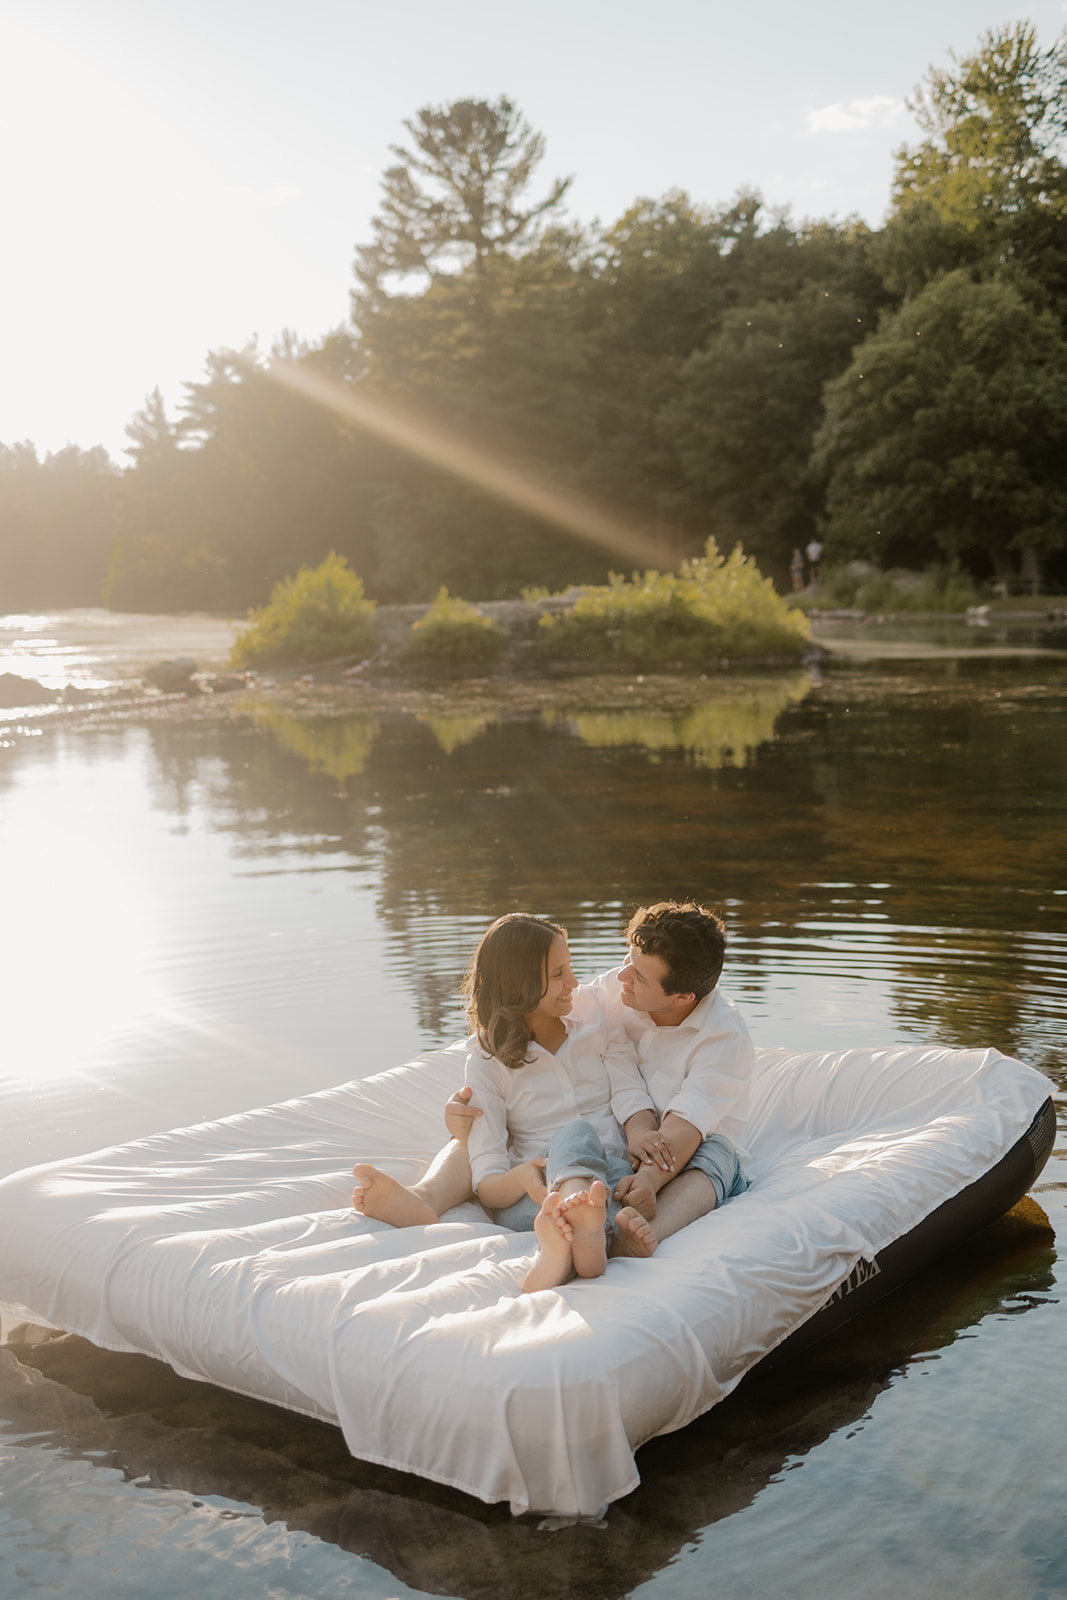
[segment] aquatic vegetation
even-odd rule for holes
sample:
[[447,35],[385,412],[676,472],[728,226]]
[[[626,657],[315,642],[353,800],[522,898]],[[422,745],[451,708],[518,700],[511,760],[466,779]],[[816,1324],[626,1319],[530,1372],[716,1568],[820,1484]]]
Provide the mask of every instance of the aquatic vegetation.
[[678,573],[635,572],[630,579],[612,573],[607,585],[588,588],[569,611],[544,616],[539,623],[539,649],[543,656],[599,661],[627,661],[639,664],[774,657],[802,654],[810,641],[810,628],[802,612],[788,606],[739,545],[725,558],[712,539],[708,540],[704,556],[683,562]]
[[277,583],[266,606],[249,614],[249,625],[238,635],[231,652],[231,664],[240,667],[297,665],[364,653],[375,646],[375,603],[365,597],[363,581],[349,569],[346,559],[332,551],[317,568],[301,567],[298,573]]

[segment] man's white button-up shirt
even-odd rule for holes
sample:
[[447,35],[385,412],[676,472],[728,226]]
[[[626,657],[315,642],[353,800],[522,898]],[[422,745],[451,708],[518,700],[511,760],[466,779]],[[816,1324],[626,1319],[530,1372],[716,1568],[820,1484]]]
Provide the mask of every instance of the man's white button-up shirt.
[[723,1133],[742,1152],[755,1054],[747,1027],[736,1006],[715,987],[679,1025],[658,1027],[647,1014],[622,1005],[617,970],[603,974],[592,986],[608,1004],[609,1014],[620,1015],[625,1033],[635,1046],[640,1073],[647,1096],[635,1085],[628,1091],[622,1086],[621,1073],[613,1073],[613,1108],[620,1121],[648,1107],[649,1095],[660,1118],[671,1110],[697,1128],[704,1138],[711,1132]]

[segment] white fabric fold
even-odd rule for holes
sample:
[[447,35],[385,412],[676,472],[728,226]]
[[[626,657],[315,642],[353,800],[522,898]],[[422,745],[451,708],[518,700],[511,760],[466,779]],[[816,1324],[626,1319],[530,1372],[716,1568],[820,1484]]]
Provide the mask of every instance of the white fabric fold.
[[442,1103],[463,1082],[463,1043],[380,1075],[261,1110],[23,1172],[0,1182],[0,1302],[8,1313],[84,1335],[105,1348],[159,1355],[181,1373],[340,1424],[353,1455],[416,1473],[521,1511],[592,1517],[639,1481],[633,1453],[644,1440],[680,1427],[727,1395],[750,1367],[817,1311],[851,1271],[990,1169],[1025,1132],[1052,1087],[1039,1073],[993,1050],[892,1049],[813,1054],[758,1050],[747,1142],[751,1190],[664,1244],[651,1260],[613,1259],[604,1278],[526,1297],[519,1288],[533,1236],[500,1232],[473,1203],[433,1226],[394,1230],[351,1212],[352,1164],[370,1159],[406,1182],[417,1177],[443,1140]]

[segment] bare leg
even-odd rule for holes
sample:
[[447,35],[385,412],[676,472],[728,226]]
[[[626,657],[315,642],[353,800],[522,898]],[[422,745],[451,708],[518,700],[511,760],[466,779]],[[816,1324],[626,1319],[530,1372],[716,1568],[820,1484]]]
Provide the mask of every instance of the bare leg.
[[361,1214],[400,1228],[438,1222],[438,1214],[412,1190],[402,1185],[394,1178],[369,1164],[357,1164],[353,1170],[358,1183],[353,1191],[352,1202],[354,1209]]
[[651,1227],[657,1241],[661,1241],[716,1208],[716,1193],[711,1180],[703,1173],[695,1169],[682,1172],[662,1189],[657,1194],[658,1209]]
[[451,1208],[475,1197],[469,1158],[465,1142],[452,1139],[436,1156],[425,1174],[413,1188],[412,1193],[433,1210],[437,1218]]
[[571,1246],[574,1269],[579,1277],[596,1277],[605,1273],[607,1257],[605,1224],[606,1218],[607,1192],[603,1181],[576,1178],[564,1180],[559,1187],[564,1201],[562,1210],[574,1231]]
[[573,1229],[565,1214],[560,1213],[561,1197],[556,1191],[549,1191],[533,1225],[539,1244],[538,1254],[523,1283],[524,1292],[531,1293],[560,1286],[572,1276],[572,1247]]
[[651,1223],[633,1206],[621,1208],[616,1217],[616,1236],[609,1251],[610,1257],[623,1256],[648,1257],[655,1252],[657,1241],[656,1234]]
[[359,1164],[352,1169],[359,1182],[353,1193],[353,1206],[357,1212],[397,1227],[424,1225],[437,1222],[443,1212],[473,1197],[470,1165],[465,1145],[453,1140],[439,1152],[425,1175],[416,1185],[408,1187],[369,1164]]

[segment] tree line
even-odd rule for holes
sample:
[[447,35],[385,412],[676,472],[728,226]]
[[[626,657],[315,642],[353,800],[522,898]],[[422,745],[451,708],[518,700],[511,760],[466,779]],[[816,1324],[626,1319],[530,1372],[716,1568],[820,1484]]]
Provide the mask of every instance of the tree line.
[[351,324],[313,343],[214,351],[173,417],[156,391],[128,425],[130,465],[119,471],[102,450],[65,450],[41,460],[31,445],[0,446],[0,599],[4,608],[105,602],[119,609],[239,609],[262,604],[278,579],[337,550],[379,601],[429,600],[441,584],[474,600],[593,581],[635,564],[529,496],[501,491],[496,468],[596,513],[602,526],[641,530],[669,566],[702,550],[709,535],[726,551],[739,542],[784,587],[793,550],[818,533],[832,563],[862,556],[884,567],[958,561],[975,576],[1067,577],[1067,35],[1048,48],[1022,23],[984,36],[973,54],[930,71],[910,103],[923,137],[898,151],[887,222],[877,231],[856,220],[793,221],[748,192],[711,207],[678,192],[638,201],[610,228],[582,228],[564,216],[569,179],[538,187],[544,141],[506,97],[418,110],[385,173],[371,240],[357,250]]

